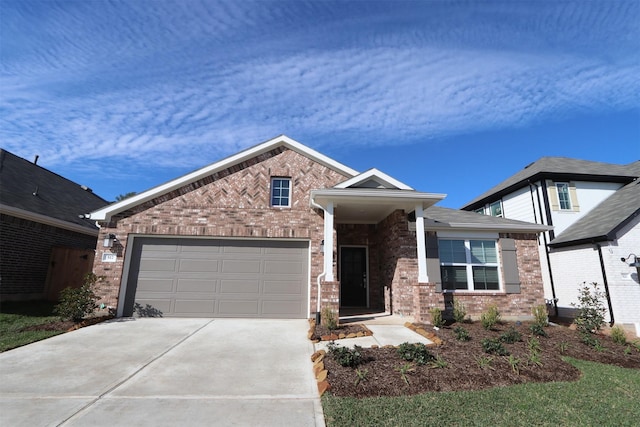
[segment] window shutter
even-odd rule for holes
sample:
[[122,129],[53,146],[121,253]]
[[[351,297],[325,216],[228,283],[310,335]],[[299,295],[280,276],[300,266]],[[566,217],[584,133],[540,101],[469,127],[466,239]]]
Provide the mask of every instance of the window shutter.
[[569,192],[572,210],[577,212],[581,211],[580,210],[578,202],[577,193],[576,189],[575,182],[570,182],[569,185]]
[[555,183],[550,180],[547,180],[546,182],[548,190],[549,202],[553,211],[557,211],[560,210],[558,198],[557,187],[556,189]]
[[441,275],[439,254],[438,249],[438,240],[437,236],[432,236],[426,235],[427,269],[427,274],[430,282],[434,282],[436,285],[436,292],[442,292],[442,282]]
[[520,282],[515,243],[515,239],[501,239],[500,243],[502,255],[502,265],[504,273],[505,283],[505,289],[506,293],[520,293]]

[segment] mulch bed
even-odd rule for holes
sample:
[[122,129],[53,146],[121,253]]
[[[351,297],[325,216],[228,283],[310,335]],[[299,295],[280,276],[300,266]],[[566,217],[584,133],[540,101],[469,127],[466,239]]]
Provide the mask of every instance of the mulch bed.
[[[352,334],[370,334],[371,332],[367,328],[360,324],[351,324],[347,323],[338,325],[337,329],[329,330],[325,325],[315,325],[315,322],[311,322],[311,335],[308,337],[313,341],[328,340],[333,340],[346,338],[347,335]],[[330,339],[331,335],[334,339]]]
[[[426,392],[445,391],[476,390],[530,382],[575,381],[580,378],[580,371],[561,359],[565,356],[631,368],[640,369],[640,353],[632,345],[630,354],[625,354],[625,347],[613,342],[609,336],[597,335],[604,349],[599,351],[581,342],[579,333],[564,326],[551,326],[544,328],[549,337],[536,337],[540,343],[540,366],[529,361],[528,341],[533,336],[529,328],[529,323],[501,324],[491,331],[486,331],[479,322],[462,324],[471,337],[470,341],[457,341],[453,330],[457,325],[445,327],[436,332],[445,343],[428,349],[435,356],[440,356],[448,365],[444,368],[437,368],[427,365],[412,364],[411,371],[406,373],[407,384],[398,370],[408,362],[400,358],[395,348],[361,349],[366,362],[356,368],[342,367],[328,354],[324,359],[324,365],[327,370],[331,393],[335,395],[356,397],[413,395]],[[504,345],[511,355],[520,360],[518,372],[514,372],[506,356],[489,355],[483,351],[481,343],[484,338],[497,338],[512,327],[522,334],[522,341]],[[492,357],[491,367],[479,367],[479,359]],[[358,381],[357,369],[362,374],[366,372],[365,378]],[[424,325],[425,329],[432,330],[430,326]]]
[[80,328],[97,324],[113,318],[114,316],[109,315],[107,316],[98,316],[85,319],[79,322],[69,321],[58,321],[37,325],[29,326],[21,329],[20,331],[72,331]]

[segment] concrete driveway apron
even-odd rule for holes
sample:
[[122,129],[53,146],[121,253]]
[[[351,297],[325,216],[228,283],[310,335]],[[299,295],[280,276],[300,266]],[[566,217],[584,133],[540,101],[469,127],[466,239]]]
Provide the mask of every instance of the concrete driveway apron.
[[321,405],[311,368],[312,345],[306,338],[308,323],[304,320],[211,319],[120,319],[85,328],[0,354],[0,425],[15,426],[104,426],[125,425],[148,426],[324,426]]

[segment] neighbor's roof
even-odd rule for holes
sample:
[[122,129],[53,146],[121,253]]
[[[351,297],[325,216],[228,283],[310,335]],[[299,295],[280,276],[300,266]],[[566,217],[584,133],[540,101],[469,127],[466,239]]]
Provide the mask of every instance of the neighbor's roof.
[[462,209],[474,209],[485,204],[489,199],[493,200],[527,185],[529,181],[534,182],[542,178],[550,178],[558,180],[573,180],[606,181],[626,183],[640,175],[640,160],[628,165],[622,165],[599,162],[581,160],[563,157],[543,157],[524,168],[524,169],[508,178],[463,206]]
[[97,234],[97,229],[94,222],[80,217],[84,213],[101,207],[107,204],[105,200],[95,194],[89,189],[5,150],[0,148],[0,212],[6,214],[84,233]]
[[460,210],[435,206],[426,209],[424,213],[425,219],[425,229],[430,230],[477,230],[500,231],[527,232],[534,232],[536,233],[553,229],[554,227],[521,221],[507,219]]
[[612,240],[616,239],[616,233],[623,227],[640,214],[640,179],[637,179],[618,190],[565,230],[548,245],[557,247],[578,245],[591,242]]
[[114,215],[177,189],[235,165],[282,146],[306,156],[321,164],[350,178],[358,174],[358,172],[286,136],[281,135],[219,161],[131,197],[94,211],[89,214],[91,219],[101,221],[108,220]]

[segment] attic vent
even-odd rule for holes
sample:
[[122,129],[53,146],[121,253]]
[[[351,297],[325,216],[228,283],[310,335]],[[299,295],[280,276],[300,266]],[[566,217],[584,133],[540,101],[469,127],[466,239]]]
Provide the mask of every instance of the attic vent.
[[535,162],[532,162],[530,163],[523,168],[526,169],[533,165]]
[[92,192],[94,191],[90,188],[84,185],[79,186],[84,190],[88,192]]

